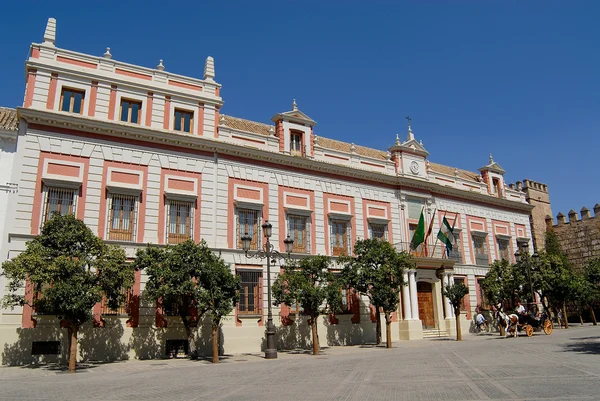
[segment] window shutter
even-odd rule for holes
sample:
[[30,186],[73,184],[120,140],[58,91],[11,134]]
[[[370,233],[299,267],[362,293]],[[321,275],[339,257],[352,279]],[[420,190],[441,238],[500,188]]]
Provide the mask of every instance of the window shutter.
[[236,225],[235,229],[235,233],[236,237],[235,236],[234,242],[236,245],[237,243],[236,248],[241,248],[241,244],[240,223],[239,211],[238,208],[235,208],[235,225]]
[[76,216],[77,214],[76,212],[79,189],[77,189],[73,191],[72,207],[72,211],[71,213]]
[[310,218],[307,217],[306,220],[305,230],[306,234],[306,243],[307,253],[312,253],[311,242],[311,225]]
[[346,243],[347,251],[347,255],[351,255],[352,254],[351,250],[352,246],[351,247],[352,242],[351,233],[351,223],[349,220],[346,224],[346,237],[347,245]]
[[188,216],[189,222],[189,231],[190,239],[195,242],[194,233],[194,222],[195,206],[195,202],[194,204],[193,202],[189,204],[189,212]]
[[330,254],[333,255],[333,250],[335,243],[336,237],[335,239],[334,228],[334,224],[330,219],[329,223],[330,233]]
[[113,212],[113,198],[112,194],[109,193],[108,200],[108,214],[107,212],[108,218],[106,232],[106,237],[108,238],[110,234],[112,226]]
[[372,225],[369,222],[368,225],[368,231],[369,239],[370,239],[374,238]]

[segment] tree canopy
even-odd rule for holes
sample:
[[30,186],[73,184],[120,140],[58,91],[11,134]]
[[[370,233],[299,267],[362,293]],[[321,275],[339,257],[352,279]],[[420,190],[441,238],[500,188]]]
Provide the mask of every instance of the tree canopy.
[[[55,215],[44,224],[40,234],[27,244],[27,249],[15,258],[3,263],[4,274],[8,280],[8,293],[3,299],[3,306],[10,307],[26,304],[32,306],[36,311],[54,315],[68,324],[70,336],[69,361],[69,372],[75,372],[77,347],[77,334],[81,325],[91,320],[93,307],[105,297],[108,306],[112,309],[116,309],[127,300],[124,290],[131,287],[134,282],[134,267],[126,263],[126,256],[124,250],[118,247],[107,245],[82,222],[71,215],[66,215]],[[23,294],[22,287],[27,288]]]
[[[188,338],[189,353],[194,359],[197,355],[196,344],[193,329],[197,325],[199,315],[209,313],[213,329],[213,361],[218,363],[218,337],[215,338],[222,317],[230,312],[235,304],[236,296],[240,286],[239,279],[232,274],[228,265],[211,251],[203,239],[198,245],[189,240],[182,243],[164,248],[149,246],[137,251],[134,266],[138,269],[143,269],[148,277],[144,293],[146,299],[160,304],[163,308],[175,313],[181,318]],[[214,344],[217,344],[217,351],[215,356]]]
[[[357,240],[353,251],[355,256],[340,257],[340,263],[344,264],[343,276],[350,287],[369,298],[370,302],[378,312],[381,308],[385,314],[387,333],[387,348],[391,347],[391,314],[398,309],[401,288],[404,284],[404,270],[416,267],[411,255],[405,252],[398,252],[389,242],[376,239]],[[377,313],[379,327],[379,313]],[[379,340],[380,328],[377,336]]]
[[329,270],[331,263],[327,256],[318,255],[296,260],[288,260],[281,273],[274,282],[272,288],[275,306],[283,303],[289,305],[297,304],[301,306],[305,313],[309,318],[309,323],[312,332],[313,354],[318,355],[319,347],[317,331],[317,319],[321,314],[334,313],[341,309],[341,286]]

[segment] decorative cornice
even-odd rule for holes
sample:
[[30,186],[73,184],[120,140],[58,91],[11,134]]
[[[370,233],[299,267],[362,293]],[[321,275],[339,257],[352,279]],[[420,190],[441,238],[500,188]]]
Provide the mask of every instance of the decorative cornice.
[[427,181],[423,181],[366,170],[283,154],[250,147],[246,147],[212,138],[199,136],[123,123],[100,120],[73,114],[28,108],[17,108],[19,116],[29,123],[44,125],[59,128],[76,130],[116,138],[121,138],[177,147],[184,153],[197,152],[204,152],[217,153],[269,163],[280,166],[286,166],[296,170],[305,170],[345,177],[350,181],[364,181],[385,186],[419,190],[432,193],[519,211],[528,212],[534,207],[528,204],[466,191],[444,186]]

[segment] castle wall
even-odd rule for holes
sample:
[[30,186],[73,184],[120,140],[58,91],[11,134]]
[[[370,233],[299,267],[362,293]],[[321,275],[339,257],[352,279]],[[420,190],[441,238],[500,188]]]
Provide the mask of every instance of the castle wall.
[[593,217],[587,208],[582,209],[580,219],[575,211],[571,210],[568,215],[568,221],[562,213],[557,216],[558,220],[558,224],[552,226],[552,219],[548,219],[548,229],[552,230],[557,236],[562,250],[566,253],[569,259],[577,269],[583,267],[587,261],[593,258],[600,258],[600,204],[596,204],[593,210],[594,214]]

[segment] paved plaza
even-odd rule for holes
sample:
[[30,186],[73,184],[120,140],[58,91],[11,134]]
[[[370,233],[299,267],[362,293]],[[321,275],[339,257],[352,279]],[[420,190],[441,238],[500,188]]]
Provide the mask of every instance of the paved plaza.
[[213,365],[206,361],[173,360],[133,361],[103,364],[85,364],[80,372],[72,376],[52,367],[0,367],[0,400],[310,400],[600,400],[600,327],[576,325],[568,330],[555,329],[550,337],[538,332],[531,338],[502,338],[497,335],[482,335],[466,334],[462,342],[439,339],[397,342],[392,350],[371,346],[339,347],[324,348],[322,355],[316,357],[302,353],[280,353],[278,360],[265,360],[259,355],[237,355],[225,357],[220,365]]

